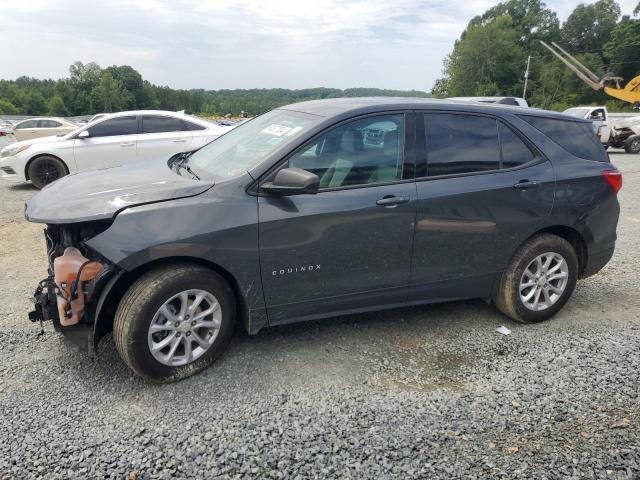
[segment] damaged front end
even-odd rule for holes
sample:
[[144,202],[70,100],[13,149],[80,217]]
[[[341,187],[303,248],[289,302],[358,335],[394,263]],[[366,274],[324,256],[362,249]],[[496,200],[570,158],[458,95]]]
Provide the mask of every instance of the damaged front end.
[[52,321],[55,330],[59,331],[74,344],[91,355],[95,354],[94,327],[98,302],[103,288],[117,272],[118,268],[86,245],[87,241],[110,227],[110,221],[95,221],[75,224],[47,225],[44,231],[46,240],[48,263],[48,276],[39,282],[34,295],[35,308],[28,316],[32,322]]

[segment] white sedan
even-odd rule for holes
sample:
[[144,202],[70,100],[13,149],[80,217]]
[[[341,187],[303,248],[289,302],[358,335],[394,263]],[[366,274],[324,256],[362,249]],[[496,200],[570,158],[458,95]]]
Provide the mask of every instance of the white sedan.
[[132,111],[112,114],[81,127],[62,137],[48,137],[13,143],[0,150],[0,174],[1,178],[31,181],[38,189],[67,174],[85,170],[91,170],[154,159],[165,160],[178,153],[195,150],[233,128],[214,124],[198,118],[180,113],[165,111]]

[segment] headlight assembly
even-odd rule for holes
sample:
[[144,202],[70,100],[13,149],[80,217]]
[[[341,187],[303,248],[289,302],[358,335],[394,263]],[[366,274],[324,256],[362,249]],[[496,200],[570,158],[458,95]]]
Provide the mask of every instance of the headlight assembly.
[[8,146],[0,150],[0,157],[3,157],[2,158],[15,155],[27,149],[32,145],[28,144],[21,144],[23,145],[13,146]]

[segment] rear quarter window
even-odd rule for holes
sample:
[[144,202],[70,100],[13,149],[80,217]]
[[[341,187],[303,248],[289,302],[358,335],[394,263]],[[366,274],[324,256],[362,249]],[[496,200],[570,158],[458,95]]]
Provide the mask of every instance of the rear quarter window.
[[605,162],[608,161],[607,155],[599,140],[593,130],[593,126],[589,123],[524,115],[519,115],[520,118],[525,121],[544,134],[574,156],[589,160]]

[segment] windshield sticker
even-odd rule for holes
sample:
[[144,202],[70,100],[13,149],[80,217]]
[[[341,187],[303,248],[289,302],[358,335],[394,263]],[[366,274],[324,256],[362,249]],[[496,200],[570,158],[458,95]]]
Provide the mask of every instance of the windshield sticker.
[[273,135],[280,137],[286,134],[291,130],[291,127],[290,127],[284,125],[272,124],[267,127],[261,131],[261,133],[265,133]]

